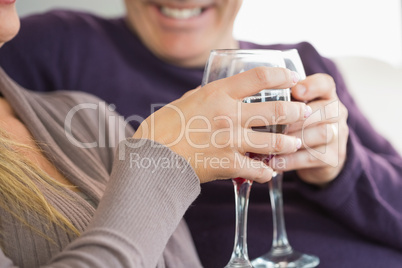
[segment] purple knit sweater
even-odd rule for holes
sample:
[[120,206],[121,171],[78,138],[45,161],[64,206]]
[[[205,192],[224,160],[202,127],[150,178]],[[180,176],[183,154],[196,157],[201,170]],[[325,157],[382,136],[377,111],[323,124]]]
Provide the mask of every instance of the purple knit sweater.
[[[286,172],[284,186],[284,206],[289,241],[295,249],[320,256],[321,262],[320,267],[401,267],[402,260],[402,159],[389,143],[374,130],[359,109],[349,93],[339,72],[331,61],[320,56],[309,43],[290,45],[258,45],[240,42],[241,48],[298,49],[307,74],[322,73],[330,74],[335,80],[339,97],[349,110],[348,124],[350,129],[345,167],[339,176],[324,190],[302,182],[294,172]],[[61,89],[73,89],[92,93],[117,106],[117,111],[126,116],[137,115],[144,118],[152,112],[151,104],[167,103],[179,97],[188,90],[197,87],[201,82],[203,70],[180,68],[163,62],[150,53],[127,27],[123,19],[105,19],[82,13],[63,11],[55,11],[23,19],[21,31],[15,39],[0,50],[0,64],[12,78],[25,87],[39,91],[47,91]],[[201,260],[205,267],[223,267],[229,259],[233,244],[234,226],[234,201],[232,184],[226,181],[209,183],[202,186],[202,194],[185,215]],[[254,184],[251,193],[248,229],[249,258],[257,257],[269,250],[272,237],[272,224],[267,185]],[[133,122],[134,128],[139,123]]]

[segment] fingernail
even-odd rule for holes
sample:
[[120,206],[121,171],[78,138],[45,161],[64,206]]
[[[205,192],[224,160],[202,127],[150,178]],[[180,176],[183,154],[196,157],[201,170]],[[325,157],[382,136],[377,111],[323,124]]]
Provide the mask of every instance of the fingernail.
[[293,82],[293,83],[297,83],[300,79],[300,76],[297,72],[293,71],[292,70],[291,74]]
[[271,180],[272,176],[273,170],[272,168],[266,165],[264,165],[264,172],[263,177],[265,181],[266,182],[270,180]]
[[299,149],[301,148],[302,144],[302,140],[299,138],[297,138],[296,141],[296,148]]
[[304,118],[305,118],[309,117],[312,113],[312,108],[308,105],[305,106],[305,111]]

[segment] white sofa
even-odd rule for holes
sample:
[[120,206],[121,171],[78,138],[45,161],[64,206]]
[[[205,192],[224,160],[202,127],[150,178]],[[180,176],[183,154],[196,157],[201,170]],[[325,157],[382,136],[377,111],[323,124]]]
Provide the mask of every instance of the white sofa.
[[372,58],[352,56],[332,58],[342,73],[349,88],[357,103],[376,129],[393,143],[396,149],[402,154],[402,68],[394,66],[388,63]]

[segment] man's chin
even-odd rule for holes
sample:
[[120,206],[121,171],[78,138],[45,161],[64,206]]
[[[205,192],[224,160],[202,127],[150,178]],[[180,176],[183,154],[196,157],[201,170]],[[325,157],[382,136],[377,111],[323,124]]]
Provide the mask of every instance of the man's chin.
[[169,51],[169,53],[165,53],[162,59],[167,62],[173,65],[186,68],[203,68],[208,58],[209,52],[211,50],[203,50],[202,52],[198,53],[194,53],[194,50],[188,51],[183,50],[173,51]]

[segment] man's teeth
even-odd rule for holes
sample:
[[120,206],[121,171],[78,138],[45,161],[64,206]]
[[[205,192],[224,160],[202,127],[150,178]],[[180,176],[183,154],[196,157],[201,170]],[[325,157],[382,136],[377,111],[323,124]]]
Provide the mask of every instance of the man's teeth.
[[163,6],[161,8],[161,12],[165,15],[172,18],[179,19],[186,19],[197,16],[202,13],[202,8],[182,9],[171,8]]

